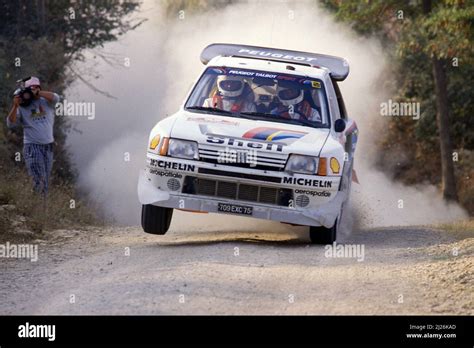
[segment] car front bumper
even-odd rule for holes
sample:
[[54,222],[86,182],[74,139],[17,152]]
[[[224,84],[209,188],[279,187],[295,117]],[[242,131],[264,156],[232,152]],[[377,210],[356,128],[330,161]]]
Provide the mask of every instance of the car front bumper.
[[[302,180],[292,180],[283,178],[289,174],[281,173],[268,173],[269,178],[282,177],[286,183],[267,182],[262,176],[259,181],[246,178],[240,178],[217,175],[202,174],[203,168],[225,171],[228,173],[251,174],[256,172],[251,169],[239,168],[230,168],[224,165],[216,165],[202,162],[173,159],[159,156],[149,157],[147,168],[141,171],[138,186],[138,196],[141,204],[152,204],[157,206],[187,210],[223,214],[218,209],[219,203],[233,204],[243,206],[253,207],[252,215],[239,215],[250,217],[302,225],[332,227],[341,210],[342,205],[348,193],[339,190],[340,176],[332,178],[300,175],[296,177]],[[184,178],[189,175],[199,178],[221,180],[242,184],[259,184],[269,187],[292,189],[294,193],[299,192],[310,193],[310,202],[307,207],[295,206],[281,206],[212,196],[183,193],[181,189],[172,191],[168,182],[172,178],[177,182],[183,183]],[[297,183],[312,183],[308,180],[331,180],[331,188],[310,188],[298,185]],[[320,193],[331,194],[327,197],[314,196]]]

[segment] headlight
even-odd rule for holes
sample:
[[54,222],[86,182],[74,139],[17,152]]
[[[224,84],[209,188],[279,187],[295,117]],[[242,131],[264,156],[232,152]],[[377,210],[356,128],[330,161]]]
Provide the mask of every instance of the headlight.
[[292,154],[289,158],[285,168],[286,171],[297,173],[310,174],[316,174],[318,170],[318,158],[316,157]]
[[172,157],[188,159],[199,159],[198,151],[198,147],[197,142],[174,139],[170,139],[168,147],[168,156]]

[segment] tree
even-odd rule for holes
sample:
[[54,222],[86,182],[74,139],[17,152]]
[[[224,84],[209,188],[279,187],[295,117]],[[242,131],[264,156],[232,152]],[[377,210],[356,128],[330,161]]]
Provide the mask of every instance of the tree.
[[[107,42],[115,40],[124,33],[135,28],[143,22],[141,18],[128,16],[140,6],[140,0],[114,1],[102,0],[94,1],[38,0],[34,1],[26,0],[13,1],[9,0],[0,0],[0,112],[5,116],[11,103],[11,93],[17,79],[36,74],[54,91],[61,93],[74,78],[86,79],[88,76],[71,76],[69,67],[76,61],[84,60],[84,52],[102,46]],[[55,156],[54,177],[63,181],[70,181],[74,177],[65,147],[65,140],[69,125],[65,118],[57,118],[55,124],[55,139],[59,146]],[[16,144],[16,152],[21,144]],[[97,56],[107,59],[99,54]],[[17,59],[19,64],[15,65]]]
[[[392,48],[399,55],[392,58],[411,63],[401,68],[407,70],[418,65],[408,58],[414,55],[429,62],[429,70],[432,75],[433,94],[435,95],[436,115],[436,121],[439,140],[442,184],[443,197],[447,200],[457,200],[456,184],[453,161],[453,150],[450,121],[450,101],[448,95],[448,62],[455,62],[466,65],[472,64],[473,51],[472,40],[473,36],[472,25],[474,17],[474,3],[461,0],[447,0],[434,2],[427,0],[409,2],[397,0],[381,1],[369,1],[363,2],[352,0],[343,1],[329,0],[324,3],[335,12],[339,18],[352,24],[353,28],[363,35],[374,34],[384,39],[386,47]],[[398,78],[402,80],[407,79],[400,74]]]

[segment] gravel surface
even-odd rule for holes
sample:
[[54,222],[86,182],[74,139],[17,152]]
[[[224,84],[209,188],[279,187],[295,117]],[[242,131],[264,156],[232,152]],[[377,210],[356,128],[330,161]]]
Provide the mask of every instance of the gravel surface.
[[140,227],[113,227],[50,231],[34,242],[39,246],[39,261],[6,258],[0,259],[0,314],[470,314],[474,314],[474,234],[469,234],[461,238],[454,233],[428,227],[405,227],[362,229],[340,239],[341,247],[354,244],[364,248],[363,257],[329,257],[327,248],[308,244],[306,229],[271,222],[224,216],[176,212],[170,231],[164,237],[144,234]]

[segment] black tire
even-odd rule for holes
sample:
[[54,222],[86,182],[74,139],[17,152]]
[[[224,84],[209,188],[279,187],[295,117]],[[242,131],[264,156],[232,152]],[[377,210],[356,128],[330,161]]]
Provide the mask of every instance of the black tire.
[[152,234],[160,235],[164,235],[168,231],[171,221],[173,213],[173,208],[168,208],[160,207],[152,205],[142,205],[142,209],[141,222],[144,232]]
[[337,233],[337,224],[338,226],[337,220],[336,220],[333,227],[329,228],[327,228],[323,226],[310,226],[310,234],[309,232],[311,243],[314,244],[331,244],[336,241]]

